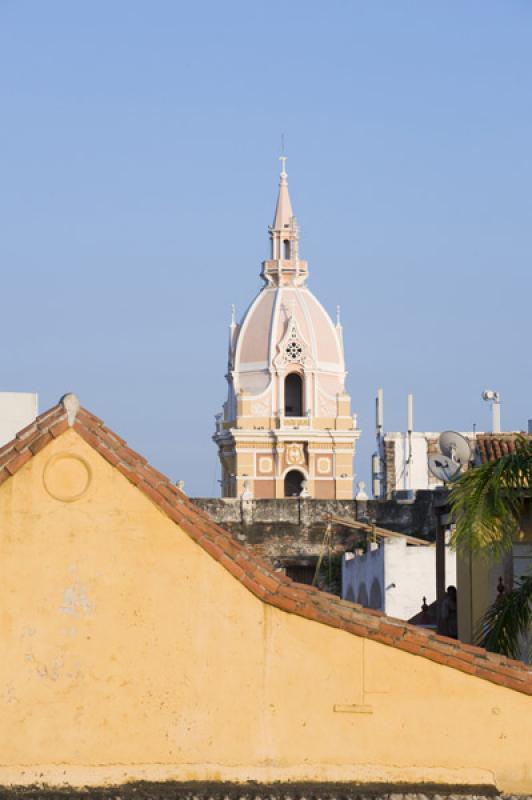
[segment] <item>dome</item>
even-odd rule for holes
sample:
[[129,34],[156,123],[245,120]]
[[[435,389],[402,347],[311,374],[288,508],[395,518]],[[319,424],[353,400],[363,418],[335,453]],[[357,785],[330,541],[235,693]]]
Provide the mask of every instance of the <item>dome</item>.
[[[284,368],[300,364],[341,378],[343,383],[345,368],[340,330],[334,326],[327,312],[307,287],[265,287],[257,296],[246,313],[238,329],[232,370],[243,378],[246,373],[268,372],[283,361]],[[242,385],[242,389],[253,392],[253,384],[247,388]]]

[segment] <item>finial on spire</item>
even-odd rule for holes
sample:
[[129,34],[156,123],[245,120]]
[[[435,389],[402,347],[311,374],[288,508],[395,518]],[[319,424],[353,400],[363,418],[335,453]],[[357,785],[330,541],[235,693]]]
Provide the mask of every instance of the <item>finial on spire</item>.
[[337,305],[336,310],[336,324],[339,328],[341,325],[341,306],[339,305]]
[[285,154],[285,141],[284,132],[281,135],[281,154],[279,158],[281,162],[281,171],[280,175],[282,183],[286,183],[287,174],[286,171],[286,165],[287,157]]

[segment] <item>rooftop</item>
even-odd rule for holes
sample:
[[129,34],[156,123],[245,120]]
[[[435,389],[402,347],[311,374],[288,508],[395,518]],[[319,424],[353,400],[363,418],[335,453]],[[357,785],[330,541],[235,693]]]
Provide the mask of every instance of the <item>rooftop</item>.
[[72,428],[105,459],[118,470],[198,544],[259,599],[282,610],[401,650],[522,693],[532,695],[532,669],[522,663],[434,633],[325,593],[313,587],[295,583],[235,541],[205,513],[195,506],[169,479],[147,463],[146,459],[128,447],[125,441],[105,425],[103,421],[79,405],[74,395],[66,395],[59,404],[42,414],[0,450],[0,486],[7,481],[50,442]]

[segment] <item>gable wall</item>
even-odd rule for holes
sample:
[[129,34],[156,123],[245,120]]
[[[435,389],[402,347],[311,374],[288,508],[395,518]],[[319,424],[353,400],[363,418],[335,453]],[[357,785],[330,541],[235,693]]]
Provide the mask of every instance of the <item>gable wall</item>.
[[[0,633],[4,651],[0,664],[0,783],[57,782],[102,784],[133,778],[191,780],[374,780],[494,783],[510,792],[532,790],[529,755],[531,700],[524,695],[409,654],[285,612],[262,603],[186,535],[71,429],[45,448],[0,488]],[[73,496],[90,473],[90,485],[80,498],[69,503],[50,495]]]

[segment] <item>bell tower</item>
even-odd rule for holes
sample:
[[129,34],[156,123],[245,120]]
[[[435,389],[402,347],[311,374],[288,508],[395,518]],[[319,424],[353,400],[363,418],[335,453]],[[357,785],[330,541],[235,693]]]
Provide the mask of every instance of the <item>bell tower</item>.
[[286,172],[286,156],[281,156],[282,166],[279,184],[278,196],[273,224],[269,226],[270,244],[270,260],[264,261],[262,267],[261,276],[270,286],[294,285],[298,286],[304,285],[308,272],[306,262],[299,259],[299,231],[296,219],[293,213],[288,188],[288,176]]
[[282,156],[277,200],[273,223],[268,228],[270,240],[270,258],[263,262],[261,273],[264,285],[238,325],[233,312],[229,330],[228,379],[228,397],[221,414],[217,415],[214,439],[218,447],[222,468],[222,495],[228,497],[278,498],[304,496],[332,499],[350,499],[352,495],[354,452],[360,434],[345,388],[346,377],[342,329],[338,312],[336,326],[306,285],[309,265],[299,257],[299,231],[289,195],[286,157]]

